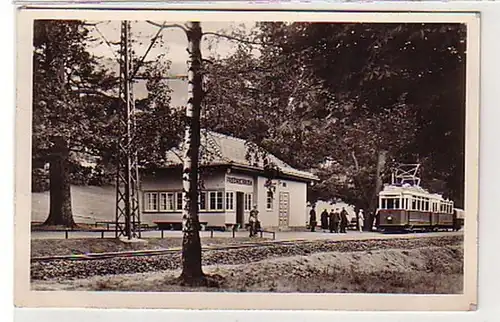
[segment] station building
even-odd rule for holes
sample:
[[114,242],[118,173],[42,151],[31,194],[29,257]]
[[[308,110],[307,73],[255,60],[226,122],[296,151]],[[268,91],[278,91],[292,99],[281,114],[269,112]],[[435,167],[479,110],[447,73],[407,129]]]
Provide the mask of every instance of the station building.
[[[295,169],[273,155],[268,154],[265,160],[258,162],[247,161],[248,146],[245,140],[209,131],[202,131],[200,151],[200,178],[202,183],[199,195],[199,221],[211,227],[224,227],[229,228],[239,224],[242,228],[248,221],[250,210],[256,205],[262,227],[271,230],[288,230],[305,227],[308,219],[307,204],[307,186],[319,179],[313,174]],[[168,152],[163,168],[141,173],[141,221],[180,226],[182,205],[182,146]],[[266,185],[267,178],[264,174],[264,164],[266,160],[279,166],[280,174],[271,181],[275,189],[271,192]]]

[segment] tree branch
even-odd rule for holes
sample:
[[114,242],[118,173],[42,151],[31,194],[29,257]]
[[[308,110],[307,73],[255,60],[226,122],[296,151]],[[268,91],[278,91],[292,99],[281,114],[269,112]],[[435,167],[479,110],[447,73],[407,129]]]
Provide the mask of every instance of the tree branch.
[[119,97],[113,96],[103,92],[96,89],[80,88],[78,91],[79,94],[100,95],[107,98],[112,99],[119,99]]
[[354,152],[354,150],[351,154],[352,157],[354,162],[356,171],[359,172],[359,164]]
[[171,24],[167,25],[163,24],[159,24],[149,20],[146,20],[147,23],[160,28],[160,30],[164,29],[173,28],[177,28],[181,29],[186,33],[187,33],[187,29],[183,26],[179,24]]
[[202,37],[205,36],[209,35],[228,39],[231,40],[237,41],[243,43],[261,46],[268,45],[273,46],[277,46],[277,45],[272,43],[258,42],[244,39],[233,36],[223,34],[215,32],[206,32],[202,34]]
[[138,63],[132,74],[131,78],[133,79],[144,62],[145,59],[156,42],[160,35],[162,31],[165,27],[165,23],[164,21],[162,25],[160,28],[157,32],[156,34],[151,41],[147,49],[142,57]]

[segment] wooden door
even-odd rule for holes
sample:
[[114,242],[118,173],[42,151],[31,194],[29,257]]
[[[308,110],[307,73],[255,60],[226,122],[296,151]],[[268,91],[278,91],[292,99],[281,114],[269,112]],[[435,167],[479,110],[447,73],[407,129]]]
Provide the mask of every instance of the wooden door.
[[288,227],[289,225],[289,193],[287,192],[282,192],[280,193],[279,202],[279,227]]

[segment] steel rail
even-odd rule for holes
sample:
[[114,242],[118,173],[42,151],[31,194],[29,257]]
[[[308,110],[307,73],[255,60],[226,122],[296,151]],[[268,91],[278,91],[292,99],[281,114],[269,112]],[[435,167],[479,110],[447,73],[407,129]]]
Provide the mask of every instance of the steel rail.
[[[445,235],[440,235],[416,236],[393,236],[389,237],[385,236],[374,237],[362,239],[331,240],[327,239],[309,240],[305,239],[299,240],[266,241],[260,242],[248,242],[230,245],[211,245],[203,246],[202,251],[216,251],[236,249],[255,248],[266,248],[276,246],[301,246],[321,242],[331,244],[350,242],[359,242],[382,241],[399,240],[403,239],[412,240],[423,238],[439,238],[459,236],[455,234]],[[116,258],[139,257],[158,256],[181,253],[182,247],[174,247],[172,248],[167,248],[151,250],[139,250],[115,252],[95,253],[78,254],[49,256],[31,257],[31,262],[69,261],[75,261],[96,260]]]

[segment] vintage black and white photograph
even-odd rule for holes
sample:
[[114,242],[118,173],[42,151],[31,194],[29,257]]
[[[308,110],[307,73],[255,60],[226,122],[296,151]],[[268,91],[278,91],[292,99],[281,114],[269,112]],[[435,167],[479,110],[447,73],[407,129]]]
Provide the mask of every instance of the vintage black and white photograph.
[[471,33],[477,18],[440,16],[434,22],[431,14],[376,21],[377,14],[363,20],[344,14],[343,19],[272,15],[255,12],[240,18],[238,12],[220,19],[194,17],[184,14],[119,16],[111,12],[66,17],[61,13],[28,19],[25,43],[31,76],[18,91],[30,106],[17,107],[29,111],[28,146],[23,148],[31,176],[24,179],[27,197],[26,212],[16,213],[16,223],[29,232],[28,251],[29,291],[70,295],[74,292],[159,293],[317,294],[475,295],[475,245],[469,247],[472,259],[466,262],[466,241],[474,243],[477,209],[477,162],[476,125],[478,102],[471,93],[478,85],[470,81],[478,56]]

